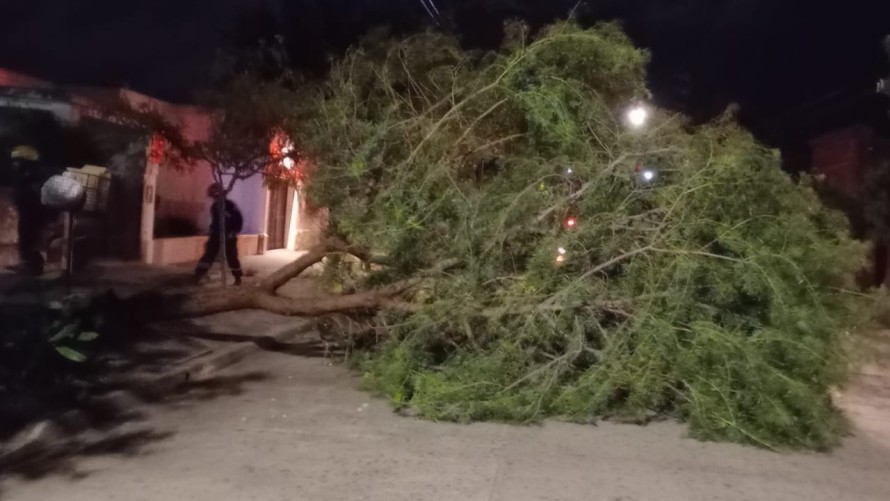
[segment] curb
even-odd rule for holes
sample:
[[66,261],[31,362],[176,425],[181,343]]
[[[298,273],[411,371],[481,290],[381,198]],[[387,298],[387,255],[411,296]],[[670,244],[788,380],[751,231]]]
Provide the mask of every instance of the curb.
[[[189,382],[207,379],[221,370],[236,364],[251,354],[262,350],[261,343],[287,344],[300,337],[315,331],[315,323],[307,320],[294,325],[281,326],[270,329],[266,335],[256,337],[253,341],[243,341],[234,346],[205,355],[188,362],[185,366],[159,376],[125,379],[121,382],[129,386],[139,386],[142,391],[157,395],[168,393]],[[5,444],[0,444],[0,472],[6,465],[25,462],[37,455],[48,446],[54,442],[62,440],[66,436],[76,435],[91,429],[90,420],[86,413],[80,410],[70,410],[52,418],[28,426],[14,436]],[[95,399],[91,403],[123,414],[141,406],[145,403],[129,390],[116,390]]]

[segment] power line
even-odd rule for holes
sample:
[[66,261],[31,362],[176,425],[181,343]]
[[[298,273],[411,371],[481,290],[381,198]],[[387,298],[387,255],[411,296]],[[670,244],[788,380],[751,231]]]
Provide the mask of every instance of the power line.
[[766,122],[779,122],[795,116],[805,114],[809,110],[850,92],[854,91],[856,92],[846,97],[846,100],[858,99],[868,94],[872,94],[874,90],[869,87],[856,89],[864,86],[857,82],[833,90],[772,116],[765,119]]

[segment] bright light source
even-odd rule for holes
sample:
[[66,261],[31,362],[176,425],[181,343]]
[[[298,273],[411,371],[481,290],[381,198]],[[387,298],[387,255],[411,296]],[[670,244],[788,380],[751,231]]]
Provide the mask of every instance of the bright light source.
[[653,180],[654,179],[656,175],[654,171],[649,169],[642,171],[641,175],[643,179],[643,180],[648,182]]
[[557,263],[561,263],[565,262],[565,258],[566,259],[564,255],[559,255],[556,257],[556,261]]
[[573,174],[573,169],[571,168],[567,168],[566,173],[566,174],[570,175]]
[[285,145],[280,148],[280,154],[284,157],[281,161],[282,165],[288,170],[292,169],[295,165],[295,161],[289,155],[295,151],[295,148],[292,142],[288,141]]
[[558,250],[557,249],[559,255],[565,255],[567,251],[566,250],[565,248],[561,247],[559,247]]
[[636,128],[642,127],[646,123],[649,114],[647,109],[642,106],[635,106],[628,111],[627,116],[628,121],[630,125]]
[[570,228],[574,228],[576,226],[577,222],[577,220],[573,217],[566,219],[566,226]]

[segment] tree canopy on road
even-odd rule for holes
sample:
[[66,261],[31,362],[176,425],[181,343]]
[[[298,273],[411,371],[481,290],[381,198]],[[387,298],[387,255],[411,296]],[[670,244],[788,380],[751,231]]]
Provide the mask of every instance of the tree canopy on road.
[[[604,24],[585,30],[572,23],[558,23],[532,34],[522,23],[508,26],[502,48],[492,52],[464,50],[455,37],[434,32],[398,39],[374,33],[335,64],[328,78],[314,84],[260,86],[247,102],[273,103],[288,116],[279,122],[308,170],[300,175],[311,205],[330,210],[324,242],[252,287],[206,293],[136,297],[139,312],[147,318],[204,315],[233,309],[258,308],[289,315],[321,316],[350,336],[367,334],[375,346],[363,352],[361,368],[367,385],[405,411],[431,419],[529,421],[553,417],[588,423],[603,418],[643,422],[668,416],[685,420],[696,437],[752,443],[767,447],[827,448],[839,442],[845,424],[830,395],[849,373],[848,339],[869,317],[870,299],[857,291],[853,276],[866,264],[865,247],[851,238],[845,217],[823,206],[807,178],[795,180],[781,170],[779,154],[761,145],[734,120],[732,111],[705,125],[647,104],[647,53],[633,46],[617,24]],[[330,295],[293,300],[276,293],[284,284],[323,260]]]
[[778,154],[759,144],[728,114],[710,123],[695,126],[682,116],[646,105],[649,120],[640,128],[628,122],[627,110],[646,100],[646,52],[634,47],[616,24],[587,29],[561,22],[532,35],[521,23],[509,26],[503,47],[497,52],[467,52],[454,37],[431,32],[401,40],[371,37],[336,64],[329,78],[304,96],[291,135],[315,167],[309,189],[313,203],[330,209],[330,235],[384,264],[358,276],[346,263],[328,273],[358,289],[390,286],[388,300],[366,305],[389,312],[378,319],[386,340],[366,357],[363,367],[367,383],[399,406],[430,419],[531,421],[551,416],[586,422],[605,417],[645,421],[661,415],[688,420],[695,436],[777,446],[824,448],[836,443],[844,427],[828,393],[848,372],[844,339],[862,318],[863,299],[854,290],[853,276],[865,263],[863,246],[850,238],[844,217],[823,207],[806,179],[798,183],[781,170]]

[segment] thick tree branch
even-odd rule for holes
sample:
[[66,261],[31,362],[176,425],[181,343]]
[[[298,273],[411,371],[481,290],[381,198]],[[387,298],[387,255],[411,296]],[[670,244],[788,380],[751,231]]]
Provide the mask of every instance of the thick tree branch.
[[296,277],[312,266],[319,262],[332,252],[332,246],[328,241],[314,247],[294,261],[277,270],[271,275],[262,280],[257,288],[268,294],[272,294],[292,279]]
[[268,294],[273,294],[290,280],[296,277],[331,254],[338,253],[344,253],[352,255],[364,262],[371,264],[386,265],[390,263],[385,256],[372,255],[366,248],[350,245],[337,238],[329,238],[310,250],[301,257],[276,271],[259,283],[259,289]]
[[275,295],[268,287],[280,288],[279,283],[284,283],[330,253],[331,246],[335,247],[339,244],[335,241],[318,247],[273,275],[277,276],[271,285],[267,283],[255,288],[249,287],[213,291],[170,294],[151,292],[141,294],[126,300],[127,314],[148,321],[153,321],[205,316],[230,311],[249,309],[260,309],[279,314],[291,316],[317,316],[325,314],[386,309],[398,309],[411,312],[416,311],[421,307],[398,301],[394,298],[423,282],[428,277],[443,272],[459,263],[457,259],[445,260],[429,269],[421,271],[414,277],[359,293],[342,295],[327,295],[297,299],[291,299]]

